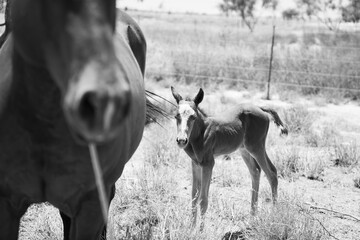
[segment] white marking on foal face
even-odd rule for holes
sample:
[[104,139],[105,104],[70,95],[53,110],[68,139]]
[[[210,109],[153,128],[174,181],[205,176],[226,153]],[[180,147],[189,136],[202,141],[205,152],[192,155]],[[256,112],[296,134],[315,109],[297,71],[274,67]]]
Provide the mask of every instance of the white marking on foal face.
[[177,123],[177,128],[178,132],[177,139],[178,146],[182,148],[186,147],[187,144],[189,140],[190,134],[192,130],[194,122],[196,118],[196,113],[192,107],[191,108],[190,104],[185,102],[186,103],[181,103],[179,104],[178,113],[176,117]]

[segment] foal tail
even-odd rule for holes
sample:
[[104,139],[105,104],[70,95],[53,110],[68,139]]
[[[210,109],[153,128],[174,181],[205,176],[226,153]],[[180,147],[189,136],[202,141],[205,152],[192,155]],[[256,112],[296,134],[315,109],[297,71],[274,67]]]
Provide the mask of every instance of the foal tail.
[[288,130],[285,125],[280,118],[276,111],[271,108],[263,107],[261,107],[259,108],[265,112],[270,114],[275,124],[279,127],[280,127],[281,133],[281,135],[286,135],[288,134]]

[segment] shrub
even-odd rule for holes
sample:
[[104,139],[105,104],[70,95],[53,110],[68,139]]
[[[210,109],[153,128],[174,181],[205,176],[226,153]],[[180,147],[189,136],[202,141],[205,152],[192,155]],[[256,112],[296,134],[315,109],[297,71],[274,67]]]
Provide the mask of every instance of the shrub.
[[308,132],[314,120],[314,114],[307,110],[305,106],[301,105],[295,105],[285,110],[283,114],[284,116],[284,121],[286,124],[290,133],[296,133],[296,134]]
[[318,159],[314,161],[308,161],[305,163],[304,164],[304,173],[305,177],[311,180],[317,180],[322,181],[322,176],[326,166],[323,160],[319,159]]
[[277,172],[280,177],[285,179],[289,179],[291,180],[295,177],[296,177],[300,170],[301,166],[300,160],[299,149],[295,147],[290,147],[292,148],[276,148],[275,153],[274,164],[277,169]]
[[359,147],[355,141],[353,141],[349,143],[345,143],[335,144],[334,149],[334,164],[335,166],[346,167],[354,167],[358,165],[360,161]]
[[356,188],[360,188],[360,177],[358,177],[354,179],[354,185]]
[[280,202],[272,208],[268,209],[261,208],[257,215],[249,225],[246,232],[247,238],[245,239],[256,239],[260,240],[275,239],[289,239],[306,240],[310,239],[317,240],[322,239],[325,235],[323,228],[310,213],[303,208],[300,203],[293,202],[292,200],[287,200],[283,202]]

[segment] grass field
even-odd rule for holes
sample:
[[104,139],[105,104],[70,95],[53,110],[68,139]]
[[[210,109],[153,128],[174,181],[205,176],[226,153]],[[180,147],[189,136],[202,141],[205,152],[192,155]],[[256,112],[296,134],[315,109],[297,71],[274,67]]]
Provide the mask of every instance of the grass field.
[[[142,13],[132,12],[144,31],[148,42],[147,87],[172,101],[169,86],[174,85],[182,93],[195,94],[200,86],[204,87],[205,97],[202,107],[209,114],[219,113],[231,105],[241,102],[251,102],[274,107],[289,127],[290,133],[288,137],[280,137],[277,129],[271,125],[267,141],[267,152],[278,170],[279,178],[279,202],[275,207],[269,202],[270,188],[266,178],[262,175],[259,196],[259,212],[254,218],[250,214],[250,196],[251,180],[247,169],[238,152],[230,155],[230,159],[217,158],[210,189],[209,205],[204,232],[191,231],[191,182],[190,159],[177,147],[175,142],[176,130],[174,120],[164,120],[160,126],[155,124],[146,129],[143,140],[137,152],[129,162],[117,184],[116,195],[111,205],[109,221],[109,236],[113,239],[255,239],[329,239],[354,240],[360,237],[360,120],[359,92],[347,91],[329,91],[321,88],[325,86],[348,88],[359,88],[359,79],[348,76],[359,76],[360,51],[340,48],[345,46],[360,47],[360,38],[358,32],[328,33],[320,31],[320,27],[298,23],[282,23],[277,28],[274,69],[306,72],[301,74],[278,72],[273,74],[273,81],[315,85],[319,88],[288,87],[273,84],[270,101],[263,100],[267,72],[255,69],[268,68],[269,45],[273,27],[264,19],[251,35],[237,20],[208,16]],[[19,239],[62,239],[62,225],[57,210],[48,204],[32,205],[22,220]],[[214,77],[221,77],[252,80],[254,83],[218,80],[210,80]],[[341,77],[314,75],[308,73],[331,74]],[[239,66],[243,68],[230,71],[228,66]],[[200,75],[206,78],[187,77],[187,75]],[[319,45],[338,48],[315,48]]]

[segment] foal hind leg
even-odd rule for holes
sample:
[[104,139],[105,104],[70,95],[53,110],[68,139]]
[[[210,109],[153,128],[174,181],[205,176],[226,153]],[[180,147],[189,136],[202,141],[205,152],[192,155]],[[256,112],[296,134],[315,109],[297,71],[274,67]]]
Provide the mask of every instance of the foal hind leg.
[[18,208],[14,208],[14,207],[8,200],[0,198],[0,239],[13,240],[19,239],[18,238],[19,228],[20,224],[20,220],[23,215],[26,211],[29,205],[25,204],[24,204]]
[[272,163],[267,155],[265,148],[265,143],[259,143],[252,147],[247,147],[247,149],[251,155],[253,157],[254,157],[257,162],[265,173],[266,176],[270,184],[272,192],[272,197],[274,204],[276,201],[277,197],[278,179],[277,175],[277,171],[275,167]]
[[252,182],[251,201],[251,214],[254,215],[256,211],[258,199],[259,184],[260,182],[261,169],[259,165],[256,161],[250,154],[248,151],[242,149],[241,152],[242,157],[249,170],[251,176]]
[[[272,190],[272,199],[274,204],[276,203],[277,199],[278,192],[277,191],[278,185],[277,170],[276,168],[271,161],[266,152],[266,150],[265,149],[265,153],[267,161],[267,162],[272,171],[274,176],[276,176],[275,180],[274,181],[272,186],[271,184]],[[270,183],[270,180],[269,181]]]

